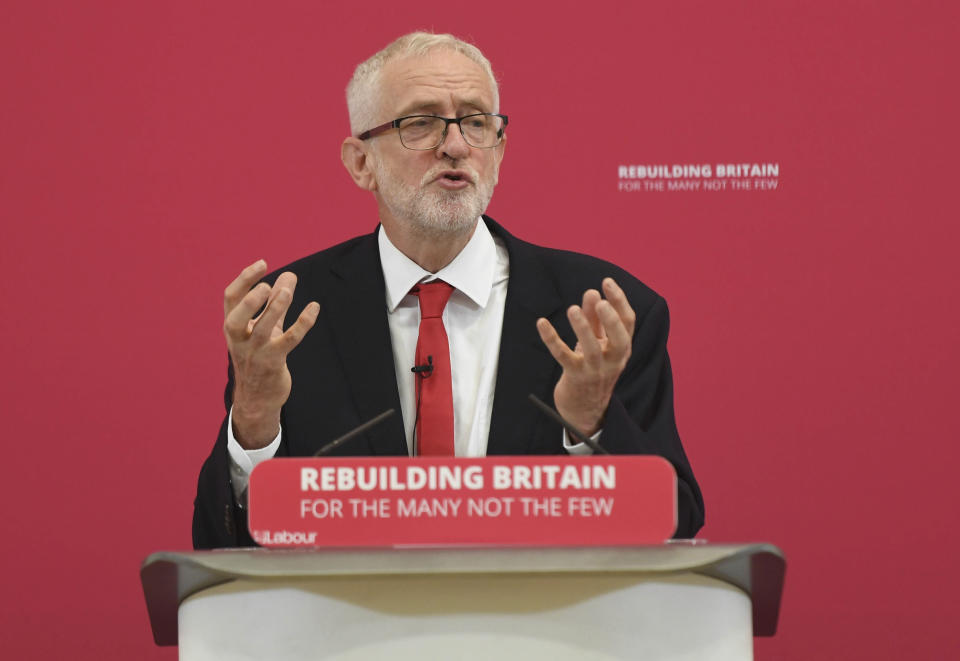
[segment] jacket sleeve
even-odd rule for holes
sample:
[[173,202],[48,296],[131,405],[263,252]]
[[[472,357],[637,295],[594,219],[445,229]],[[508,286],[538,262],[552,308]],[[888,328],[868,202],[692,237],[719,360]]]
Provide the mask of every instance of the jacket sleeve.
[[676,469],[678,480],[678,522],[675,538],[692,538],[704,524],[704,507],[702,495],[682,446],[674,416],[672,372],[666,346],[669,327],[669,317],[666,302],[659,295],[645,312],[638,311],[637,327],[635,331],[631,356],[618,382],[608,408],[600,441],[609,452],[616,454],[654,454],[666,458]]
[[[235,502],[230,477],[230,462],[227,446],[227,432],[228,416],[225,416],[212,451],[201,468],[195,500],[192,531],[194,549],[205,549],[250,546],[255,545],[248,531],[246,511]],[[228,411],[232,404],[233,378],[232,368],[228,367],[228,381],[225,392],[225,405]]]

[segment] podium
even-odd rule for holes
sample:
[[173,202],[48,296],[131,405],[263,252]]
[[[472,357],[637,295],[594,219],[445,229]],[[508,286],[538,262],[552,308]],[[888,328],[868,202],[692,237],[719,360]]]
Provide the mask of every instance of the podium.
[[157,552],[143,562],[141,577],[155,641],[160,645],[179,645],[181,661],[270,659],[274,661],[388,659],[600,660],[627,659],[752,660],[752,637],[775,634],[786,563],[780,550],[769,544],[709,544],[698,542],[673,542],[655,546],[588,548],[435,548],[296,550],[243,549],[193,552]]

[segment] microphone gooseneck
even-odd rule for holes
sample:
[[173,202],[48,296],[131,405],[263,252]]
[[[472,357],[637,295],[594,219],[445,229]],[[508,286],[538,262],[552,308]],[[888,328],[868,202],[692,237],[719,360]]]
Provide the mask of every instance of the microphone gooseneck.
[[354,438],[362,434],[395,414],[395,409],[391,408],[383,412],[362,424],[356,427],[340,437],[328,443],[319,449],[314,455],[316,457],[324,456],[337,447]]
[[550,418],[565,428],[569,435],[573,437],[576,442],[585,444],[598,454],[610,454],[607,450],[594,440],[582,434],[577,428],[564,418],[554,409],[545,403],[532,393],[529,393],[528,398],[535,407]]

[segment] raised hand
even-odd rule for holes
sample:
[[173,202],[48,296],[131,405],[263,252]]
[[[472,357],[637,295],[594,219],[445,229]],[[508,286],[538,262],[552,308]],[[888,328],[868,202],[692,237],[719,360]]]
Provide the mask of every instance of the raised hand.
[[554,389],[554,402],[559,413],[586,435],[591,435],[601,428],[615,386],[631,354],[632,340],[636,316],[624,293],[612,278],[605,278],[602,283],[603,295],[591,288],[583,294],[582,306],[573,305],[566,312],[578,341],[574,349],[569,348],[546,318],[537,319],[537,328],[542,341],[564,370]]
[[234,371],[233,409],[232,414],[234,436],[243,448],[254,449],[268,445],[279,431],[280,411],[290,394],[291,378],[286,362],[287,355],[297,346],[314,324],[319,313],[319,303],[310,302],[285,332],[283,322],[292,299],[297,280],[293,273],[283,272],[272,286],[262,282],[253,286],[266,273],[267,265],[263,259],[245,268],[226,289],[224,295],[224,332]]

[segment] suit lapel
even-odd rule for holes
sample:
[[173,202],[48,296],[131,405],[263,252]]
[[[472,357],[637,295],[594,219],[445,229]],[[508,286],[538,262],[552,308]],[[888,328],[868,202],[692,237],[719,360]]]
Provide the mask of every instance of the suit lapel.
[[560,293],[540,259],[540,254],[530,245],[517,240],[491,220],[487,219],[491,231],[504,240],[510,258],[508,291],[505,306],[496,385],[487,450],[487,454],[529,454],[538,429],[545,419],[535,411],[527,396],[532,392],[548,403],[553,401],[553,388],[560,374],[560,368],[540,339],[536,327],[538,317],[546,317],[558,330],[565,322]]
[[[321,313],[326,316],[358,418],[357,424],[367,421],[387,409],[394,408],[397,414],[367,433],[372,452],[378,455],[401,455],[407,452],[386,309],[385,289],[375,233],[362,238],[333,265],[321,288],[323,305]],[[505,306],[497,375],[487,454],[529,454],[538,429],[547,420],[535,411],[527,396],[532,392],[550,404],[553,399],[553,390],[561,369],[541,341],[536,330],[536,319],[546,317],[564,336],[565,318],[561,296],[537,249],[513,237],[492,220],[486,219],[491,231],[504,241],[510,257],[510,276]]]
[[328,287],[324,297],[327,303],[326,311],[338,355],[343,362],[343,370],[358,416],[357,424],[363,423],[391,407],[396,414],[366,433],[373,453],[379,455],[394,455],[407,453],[389,329],[386,312],[385,289],[375,233],[363,238],[337,262],[331,266],[332,286]]

